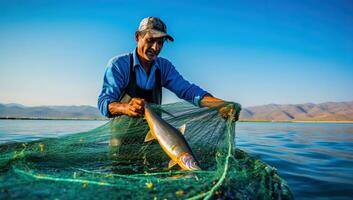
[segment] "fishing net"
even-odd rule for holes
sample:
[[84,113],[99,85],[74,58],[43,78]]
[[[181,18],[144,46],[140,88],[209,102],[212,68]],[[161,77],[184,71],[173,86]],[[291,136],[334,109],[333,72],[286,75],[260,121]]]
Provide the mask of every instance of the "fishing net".
[[287,185],[277,174],[275,169],[260,161],[250,157],[244,152],[235,148],[235,123],[231,120],[220,117],[217,108],[197,108],[185,102],[151,107],[154,111],[162,113],[162,118],[173,126],[179,127],[186,123],[186,128],[184,136],[200,164],[202,170],[192,171],[182,171],[178,166],[168,169],[169,158],[156,141],[144,142],[145,135],[149,130],[147,123],[143,118],[132,118],[125,116],[116,117],[105,124],[91,131],[67,135],[57,138],[50,138],[27,142],[5,143],[0,146],[0,199],[291,199],[292,195]]

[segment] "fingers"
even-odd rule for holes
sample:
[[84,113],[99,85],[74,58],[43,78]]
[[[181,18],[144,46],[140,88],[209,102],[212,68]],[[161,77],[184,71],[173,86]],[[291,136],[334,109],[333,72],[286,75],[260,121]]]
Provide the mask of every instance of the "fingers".
[[142,116],[142,114],[138,112],[132,111],[130,110],[127,115],[131,117],[138,117]]
[[236,111],[233,105],[232,106],[230,110],[229,115],[232,119],[233,122],[238,121],[239,117],[239,112],[236,112]]
[[144,114],[144,109],[145,103],[144,99],[136,98],[132,98],[129,103],[128,114],[130,116],[136,117],[141,116],[145,115]]
[[138,105],[142,107],[144,107],[145,103],[145,100],[140,98],[132,98],[129,103],[131,105]]
[[140,106],[133,105],[129,106],[129,109],[130,113],[131,113],[135,116],[142,116],[144,111],[144,109]]
[[219,109],[219,112],[222,118],[226,119],[230,119],[229,118],[233,121],[238,121],[239,117],[239,113],[235,112],[236,107],[235,109],[234,105],[229,105],[225,106]]
[[222,118],[226,119],[230,116],[229,113],[230,113],[228,107],[226,106],[221,108],[220,107],[219,112]]

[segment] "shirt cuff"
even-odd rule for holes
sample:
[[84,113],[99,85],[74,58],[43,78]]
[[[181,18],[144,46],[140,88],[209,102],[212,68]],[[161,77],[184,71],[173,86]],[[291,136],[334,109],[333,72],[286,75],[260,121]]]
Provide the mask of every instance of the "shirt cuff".
[[200,101],[202,100],[204,96],[209,95],[207,96],[212,96],[210,93],[206,92],[205,92],[200,95],[196,95],[193,100],[193,104],[198,107],[202,107],[200,105]]
[[106,100],[103,104],[102,113],[105,117],[110,118],[113,116],[110,114],[108,106],[110,106],[108,105],[112,102],[109,98],[109,100]]

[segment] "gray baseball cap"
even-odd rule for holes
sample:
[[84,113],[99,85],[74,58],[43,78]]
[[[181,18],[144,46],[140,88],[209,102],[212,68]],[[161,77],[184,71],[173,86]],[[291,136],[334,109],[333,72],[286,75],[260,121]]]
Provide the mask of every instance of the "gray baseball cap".
[[168,34],[167,33],[167,28],[164,22],[160,19],[156,17],[147,17],[141,20],[138,30],[140,32],[142,32],[147,31],[153,34],[153,36],[157,38],[160,37],[164,37],[173,42],[174,40],[175,39]]

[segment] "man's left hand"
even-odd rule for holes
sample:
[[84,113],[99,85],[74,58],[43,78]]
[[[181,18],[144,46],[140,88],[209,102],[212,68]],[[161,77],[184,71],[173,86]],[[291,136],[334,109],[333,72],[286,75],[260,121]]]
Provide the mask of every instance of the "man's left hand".
[[211,107],[209,108],[215,107],[219,108],[218,110],[222,117],[226,119],[228,119],[229,117],[233,120],[231,121],[238,121],[241,108],[241,105],[237,103],[233,102],[227,102],[221,99],[208,95],[207,95],[203,97],[200,102],[201,107]]
[[221,116],[226,119],[231,118],[232,121],[237,121],[239,120],[239,116],[241,108],[241,105],[237,103],[230,103],[222,107],[218,110]]

